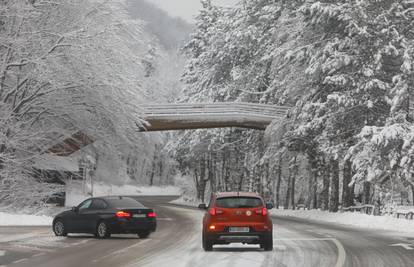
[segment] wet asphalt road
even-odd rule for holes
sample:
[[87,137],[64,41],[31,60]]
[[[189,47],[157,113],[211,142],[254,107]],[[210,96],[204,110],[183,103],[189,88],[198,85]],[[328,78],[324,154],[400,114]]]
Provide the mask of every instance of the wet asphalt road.
[[229,246],[217,246],[212,253],[205,253],[201,248],[201,222],[202,212],[195,209],[178,207],[168,204],[172,197],[141,197],[140,201],[147,206],[155,209],[158,215],[158,229],[147,239],[140,239],[134,235],[114,235],[110,239],[98,240],[89,235],[76,235],[66,238],[54,237],[50,227],[0,227],[0,266],[50,267],[115,266],[175,266],[195,267],[212,266],[323,266],[371,266],[375,267],[388,266],[392,267],[403,266],[412,267],[414,264],[414,236],[406,236],[398,233],[347,227],[283,217],[274,217],[274,252],[263,252],[256,246],[233,245]]

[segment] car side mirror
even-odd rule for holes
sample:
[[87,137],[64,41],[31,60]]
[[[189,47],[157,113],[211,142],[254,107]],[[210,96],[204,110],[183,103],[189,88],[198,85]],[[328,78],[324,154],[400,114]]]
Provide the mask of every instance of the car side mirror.
[[75,206],[70,209],[74,212],[78,212],[78,207]]
[[273,209],[273,207],[274,207],[272,203],[268,202],[270,203],[266,203],[266,208],[269,210]]
[[207,208],[206,204],[202,203],[203,204],[199,204],[198,209],[206,210]]

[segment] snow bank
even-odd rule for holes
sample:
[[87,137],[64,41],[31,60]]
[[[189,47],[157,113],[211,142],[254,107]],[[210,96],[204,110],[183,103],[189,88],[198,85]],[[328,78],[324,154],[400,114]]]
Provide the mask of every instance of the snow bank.
[[358,227],[365,228],[379,229],[384,230],[393,231],[414,233],[414,220],[408,220],[401,218],[399,219],[394,217],[388,216],[375,216],[358,213],[347,212],[341,213],[332,213],[324,211],[318,210],[289,210],[278,209],[274,210],[271,210],[270,213],[277,216],[285,216],[292,217],[320,222],[326,222]]
[[[181,188],[181,197],[177,199],[170,202],[170,203],[184,206],[197,207],[199,207],[197,206],[203,202],[198,199],[197,198],[197,193],[196,186],[194,182],[194,178],[190,176],[178,174],[174,178],[174,183],[177,187]],[[210,193],[211,192],[209,184],[207,184],[205,195],[206,198],[209,199]]]
[[198,207],[199,204],[201,204],[201,201],[195,199],[187,196],[181,196],[181,197],[175,200],[169,202],[169,203],[183,206],[194,207]]
[[[378,229],[408,233],[414,233],[414,220],[407,220],[404,218],[397,218],[389,216],[375,216],[363,214],[355,212],[334,213],[318,210],[292,210],[274,209],[269,211],[271,215],[292,217],[307,220],[312,220],[316,222],[321,222],[332,223],[350,226],[365,228]],[[202,202],[183,196],[169,203],[185,206],[197,207]]]
[[2,212],[0,212],[0,226],[40,226],[51,225],[52,223],[53,218],[48,216],[30,215],[17,214],[13,214]]
[[[100,183],[98,184],[94,184],[93,189],[93,196],[97,197],[101,196],[118,195],[148,196],[177,196],[181,195],[181,191],[178,187],[172,186],[158,187],[160,186],[147,186],[125,185],[119,186]],[[84,193],[81,187],[77,187],[73,185],[71,187],[66,189],[66,199],[65,206],[69,207],[77,205],[87,198],[92,197],[88,194]]]

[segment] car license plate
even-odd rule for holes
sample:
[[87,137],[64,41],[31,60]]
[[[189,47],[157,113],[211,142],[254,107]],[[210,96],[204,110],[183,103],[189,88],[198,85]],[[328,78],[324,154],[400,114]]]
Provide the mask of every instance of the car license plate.
[[245,233],[250,231],[249,227],[229,227],[229,232],[234,233]]
[[146,217],[146,214],[133,214],[133,218],[142,218]]

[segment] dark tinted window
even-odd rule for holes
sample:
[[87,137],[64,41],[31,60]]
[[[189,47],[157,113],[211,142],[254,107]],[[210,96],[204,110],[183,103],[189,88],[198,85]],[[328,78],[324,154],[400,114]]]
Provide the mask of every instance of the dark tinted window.
[[90,209],[104,209],[108,206],[107,205],[104,200],[98,199],[94,199],[91,206],[90,205]]
[[216,201],[216,205],[217,207],[228,208],[251,208],[256,207],[263,206],[262,200],[258,198],[252,197],[226,197],[222,198],[218,198]]
[[87,199],[89,200],[86,200],[79,205],[79,210],[81,210],[86,209],[90,207],[92,202],[92,199]]
[[125,197],[121,197],[123,198],[116,198],[106,199],[106,200],[110,206],[115,207],[121,207],[119,208],[126,207],[144,207],[142,204],[135,200],[131,198]]

